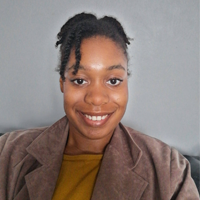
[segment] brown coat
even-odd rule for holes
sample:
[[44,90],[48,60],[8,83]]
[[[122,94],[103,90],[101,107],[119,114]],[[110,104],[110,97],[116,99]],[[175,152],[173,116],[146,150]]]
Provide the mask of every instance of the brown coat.
[[[119,124],[115,131],[113,136],[105,151],[92,196],[92,200],[167,200],[171,199],[184,200],[198,200],[199,198],[196,187],[190,175],[190,167],[187,160],[175,150],[158,140],[145,135]],[[0,139],[0,200],[29,200],[50,200],[53,194],[62,161],[62,157],[66,142],[68,133],[68,123],[66,117],[60,120],[50,127],[33,129],[22,131],[17,131],[3,135]]]

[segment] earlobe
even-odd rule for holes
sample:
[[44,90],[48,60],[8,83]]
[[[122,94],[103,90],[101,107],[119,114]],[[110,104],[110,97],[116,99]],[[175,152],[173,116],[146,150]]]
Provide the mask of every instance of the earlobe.
[[59,80],[60,84],[60,89],[63,94],[64,89],[63,91],[63,81],[61,77],[60,78]]

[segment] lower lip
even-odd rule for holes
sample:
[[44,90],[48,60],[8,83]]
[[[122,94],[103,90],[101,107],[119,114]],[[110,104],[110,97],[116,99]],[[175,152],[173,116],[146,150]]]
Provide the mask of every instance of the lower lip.
[[79,112],[80,115],[86,124],[93,127],[96,127],[104,125],[108,120],[112,114],[108,114],[108,116],[106,118],[99,121],[95,120],[96,121],[91,120],[84,115],[83,113]]

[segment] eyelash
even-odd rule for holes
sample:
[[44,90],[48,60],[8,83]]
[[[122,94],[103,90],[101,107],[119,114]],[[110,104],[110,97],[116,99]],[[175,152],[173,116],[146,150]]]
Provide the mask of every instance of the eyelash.
[[[116,86],[120,84],[122,81],[123,83],[123,80],[118,78],[110,78],[112,79],[108,79],[110,80],[106,82],[110,85],[115,86]],[[117,81],[117,84],[112,84],[108,83],[109,81],[113,81],[113,80]]]
[[78,81],[80,81],[87,82],[83,79],[73,79],[69,81],[73,83],[76,85],[83,85],[83,82],[82,84],[77,82]]
[[[113,78],[109,79],[106,83],[107,83],[112,86],[116,86],[119,85],[122,81],[123,83],[123,80],[118,78]],[[74,83],[74,84],[79,86],[83,85],[87,83],[88,82],[83,79],[73,79],[69,81],[73,83]],[[110,84],[112,83],[109,81],[114,81],[112,80],[117,81],[117,85],[116,83],[114,84]],[[82,83],[79,82],[79,83],[76,81],[81,81]],[[111,83],[108,83],[109,82]]]

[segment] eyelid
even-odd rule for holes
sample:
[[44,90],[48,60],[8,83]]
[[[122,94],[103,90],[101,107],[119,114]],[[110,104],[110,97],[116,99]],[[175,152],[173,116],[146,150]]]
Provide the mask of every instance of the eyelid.
[[[88,82],[84,79],[82,78],[77,78],[73,79],[70,79],[70,82],[74,83],[75,85],[80,86],[84,85]],[[74,81],[79,81],[77,80],[81,80],[85,83],[79,84]]]
[[[117,78],[111,78],[105,83],[107,83],[112,86],[116,86],[120,85],[121,82],[123,82],[123,79]],[[112,80],[117,80],[119,82],[116,84],[111,84],[108,82]]]

